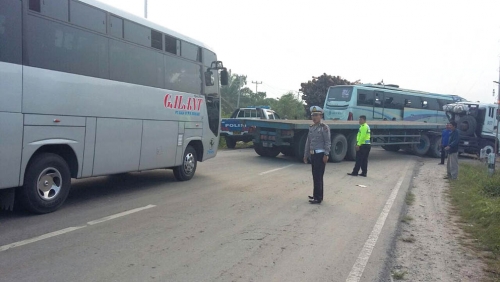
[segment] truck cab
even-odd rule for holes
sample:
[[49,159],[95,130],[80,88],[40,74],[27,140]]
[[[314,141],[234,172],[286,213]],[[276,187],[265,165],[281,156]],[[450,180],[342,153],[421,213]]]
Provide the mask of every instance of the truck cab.
[[460,139],[459,152],[479,155],[482,149],[487,154],[495,151],[495,139],[498,139],[497,132],[497,124],[496,115],[498,108],[498,104],[493,104],[469,102],[459,102],[443,106],[443,109],[447,114],[449,121],[455,121],[460,135]]
[[243,124],[243,120],[250,119],[259,119],[272,120],[281,119],[279,115],[268,106],[254,106],[250,107],[247,107],[236,109],[233,113],[230,118],[222,119],[221,122],[221,136],[225,137],[227,147],[231,149],[235,148],[236,142],[241,141],[246,143],[252,141],[253,137],[254,136],[248,133],[249,128]]

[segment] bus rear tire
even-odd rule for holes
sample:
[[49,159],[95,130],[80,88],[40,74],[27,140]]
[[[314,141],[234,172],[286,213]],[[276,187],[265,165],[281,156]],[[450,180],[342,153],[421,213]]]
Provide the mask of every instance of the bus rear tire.
[[27,210],[34,213],[42,214],[52,212],[60,208],[68,196],[71,185],[71,175],[69,167],[66,161],[59,155],[51,153],[44,153],[36,156],[31,160],[26,172],[24,179],[24,185],[20,188],[19,199],[22,206]]
[[173,170],[176,180],[181,181],[187,181],[193,178],[194,175],[197,167],[197,157],[196,150],[191,146],[187,146],[187,147],[184,153],[183,158],[182,165],[174,168]]

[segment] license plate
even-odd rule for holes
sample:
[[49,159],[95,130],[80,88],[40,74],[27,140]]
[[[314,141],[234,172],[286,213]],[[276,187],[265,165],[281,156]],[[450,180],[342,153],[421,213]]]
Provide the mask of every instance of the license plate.
[[469,145],[469,142],[468,141],[464,141],[464,145]]
[[235,131],[234,130],[233,135],[241,135],[241,132],[239,131]]

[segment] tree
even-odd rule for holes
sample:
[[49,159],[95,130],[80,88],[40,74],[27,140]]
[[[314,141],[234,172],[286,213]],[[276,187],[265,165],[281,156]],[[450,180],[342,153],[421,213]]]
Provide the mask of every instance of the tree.
[[301,83],[301,87],[300,91],[303,93],[302,98],[306,103],[305,108],[307,115],[311,114],[309,110],[311,106],[318,106],[322,107],[325,101],[327,92],[330,86],[341,85],[351,85],[352,83],[347,80],[342,78],[339,76],[330,76],[325,73],[318,77],[313,77],[312,81],[308,81],[307,83]]
[[276,111],[281,118],[294,119],[305,119],[305,112],[303,103],[297,99],[295,95],[291,91],[281,96],[275,103],[272,108]]

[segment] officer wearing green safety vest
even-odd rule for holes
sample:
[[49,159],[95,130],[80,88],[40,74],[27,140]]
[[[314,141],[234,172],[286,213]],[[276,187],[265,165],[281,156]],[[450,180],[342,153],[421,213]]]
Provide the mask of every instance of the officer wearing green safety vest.
[[[367,175],[368,158],[371,148],[371,131],[369,126],[366,122],[366,116],[362,115],[359,117],[359,121],[360,127],[357,135],[356,154],[356,162],[352,173],[348,173],[348,175],[355,176],[362,176],[366,177]],[[361,168],[361,174],[358,173]]]

